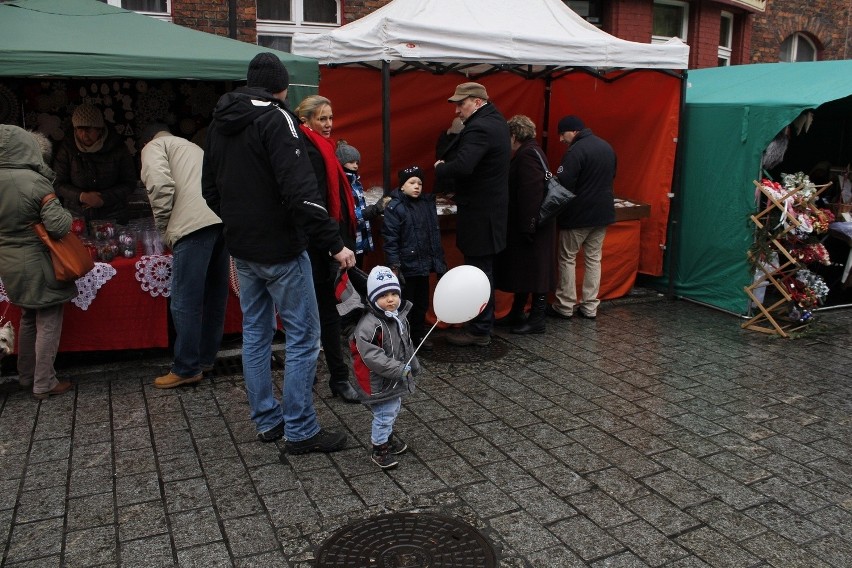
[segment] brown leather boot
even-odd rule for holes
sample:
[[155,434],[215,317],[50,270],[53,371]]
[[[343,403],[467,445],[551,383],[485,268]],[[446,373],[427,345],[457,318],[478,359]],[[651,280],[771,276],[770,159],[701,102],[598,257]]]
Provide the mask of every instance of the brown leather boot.
[[43,400],[53,396],[62,394],[72,389],[74,387],[70,381],[59,381],[55,387],[48,391],[41,393],[32,393],[33,398],[39,400]]
[[156,378],[153,383],[153,386],[160,389],[168,389],[177,387],[183,385],[187,385],[199,383],[203,378],[203,372],[191,377],[182,377],[170,371],[167,375],[161,376]]

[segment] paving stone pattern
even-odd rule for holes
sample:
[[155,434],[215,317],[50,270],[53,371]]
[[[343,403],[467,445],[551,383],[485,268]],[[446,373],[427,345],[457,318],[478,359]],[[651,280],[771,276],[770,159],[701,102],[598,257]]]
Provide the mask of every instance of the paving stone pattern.
[[493,543],[503,568],[630,567],[852,567],[851,337],[852,311],[824,311],[808,333],[790,341],[740,329],[738,318],[686,302],[647,295],[634,301],[604,302],[596,320],[548,320],[546,335],[497,337],[509,345],[506,357],[482,363],[450,363],[424,358],[417,393],[406,400],[396,431],[411,446],[397,470],[382,472],[369,461],[369,414],[365,408],[330,398],[323,364],[315,400],[322,425],[349,433],[346,450],[330,455],[290,456],[281,464],[277,445],[256,442],[241,375],[215,376],[196,387],[160,391],[150,384],[169,365],[166,353],[66,367],[78,385],[70,394],[37,403],[7,376],[0,397],[0,564],[11,567],[162,566],[309,567],[319,545],[340,527],[368,516],[391,512],[431,512],[453,516],[474,526]]

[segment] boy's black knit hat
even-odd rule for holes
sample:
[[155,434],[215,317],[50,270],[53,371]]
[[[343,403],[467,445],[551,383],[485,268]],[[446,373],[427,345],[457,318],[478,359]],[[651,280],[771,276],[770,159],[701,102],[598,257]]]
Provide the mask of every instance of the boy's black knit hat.
[[422,182],[424,178],[422,170],[419,166],[412,166],[407,168],[403,169],[398,172],[399,179],[399,183],[400,187],[409,179],[413,177],[418,177]]

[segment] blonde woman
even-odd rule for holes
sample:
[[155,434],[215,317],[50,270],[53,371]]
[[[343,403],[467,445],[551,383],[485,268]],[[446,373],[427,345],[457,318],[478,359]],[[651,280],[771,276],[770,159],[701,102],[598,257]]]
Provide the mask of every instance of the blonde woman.
[[[312,95],[305,98],[295,109],[295,113],[300,120],[310,160],[317,178],[319,192],[330,217],[337,221],[342,239],[346,247],[354,250],[356,228],[355,207],[351,186],[336,155],[336,145],[331,138],[333,123],[333,113],[330,99],[317,95]],[[322,346],[329,372],[329,387],[333,396],[340,396],[345,402],[356,403],[360,401],[360,396],[350,383],[349,367],[345,361],[341,341],[341,319],[336,307],[337,301],[333,290],[338,271],[337,263],[330,263],[327,252],[309,245],[308,250],[312,266],[314,283],[320,318]]]

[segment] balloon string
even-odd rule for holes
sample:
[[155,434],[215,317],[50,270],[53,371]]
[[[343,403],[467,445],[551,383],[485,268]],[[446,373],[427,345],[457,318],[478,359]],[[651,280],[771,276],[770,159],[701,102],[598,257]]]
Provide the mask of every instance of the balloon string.
[[411,357],[406,364],[407,367],[411,362],[415,356],[417,352],[424,343],[428,337],[438,324],[439,320],[438,319],[432,327],[425,335],[415,350]]

